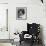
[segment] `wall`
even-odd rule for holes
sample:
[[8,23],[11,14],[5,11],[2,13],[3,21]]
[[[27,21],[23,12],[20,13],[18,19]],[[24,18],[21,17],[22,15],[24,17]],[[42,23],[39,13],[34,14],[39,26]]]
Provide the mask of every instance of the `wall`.
[[[45,4],[42,4],[40,0],[11,0],[13,1],[9,1],[9,31],[11,32],[10,35],[10,36],[13,36],[13,34],[17,29],[20,33],[20,31],[28,29],[27,28],[27,23],[34,23],[32,22],[36,23],[40,23],[42,26],[42,30],[44,38],[45,45],[46,43],[46,35],[45,37],[46,31],[46,22],[45,9]],[[16,20],[16,7],[27,7],[27,20]],[[12,38],[14,37],[10,37]],[[45,2],[45,1],[44,0],[44,2]]]
[[0,0],[0,3],[8,3],[8,0]]
[[[24,30],[28,29],[26,28],[27,24],[27,22],[30,23],[37,22],[35,23],[40,23],[42,25],[44,38],[45,43],[46,45],[46,35],[45,37],[46,31],[46,22],[45,9],[45,4],[42,4],[40,0],[9,0],[9,6],[8,4],[9,8],[9,9],[8,13],[9,12],[8,16],[9,14],[8,19],[9,17],[8,21],[9,20],[8,24],[9,22],[8,26],[9,24],[9,29],[8,29],[10,33],[10,36],[12,36],[11,38],[13,38],[13,33],[17,30],[20,32],[23,30]],[[27,7],[27,20],[16,20],[16,7]],[[3,44],[2,46],[4,46]],[[6,2],[7,2],[7,1],[6,0]]]
[[[6,11],[5,11],[8,7],[7,7],[8,6],[7,4],[5,5],[5,4],[0,4],[0,20],[4,18],[1,18],[1,15],[3,15],[5,17],[6,14]],[[2,32],[0,31],[0,39],[8,39],[9,38],[9,33],[5,31]],[[0,43],[0,46],[13,46],[10,43]],[[0,0],[0,3],[8,3],[8,0]],[[3,21],[3,25],[6,23],[2,20]],[[2,25],[2,24],[0,23]],[[6,19],[6,18],[5,18]],[[1,27],[1,26],[0,26]],[[3,26],[2,26],[3,27]]]
[[8,4],[0,4],[0,39],[8,39],[9,37],[9,32],[5,30],[8,30],[6,29],[7,27],[7,14]]
[[[9,5],[4,5],[6,4],[2,5],[4,4],[0,4],[0,21],[2,19],[1,16],[2,15],[6,16],[4,15],[6,15],[6,11],[5,11],[8,7],[7,6]],[[9,33],[5,31],[1,32],[0,30],[0,39],[3,38],[4,39],[8,39],[9,37],[8,33],[9,35]],[[0,43],[0,46],[13,46],[9,43]],[[0,3],[8,3],[8,0],[0,0]],[[3,25],[5,24],[4,22]],[[3,15],[2,13],[3,11]],[[3,10],[2,11],[2,9],[3,9]],[[0,24],[1,24],[1,23],[0,22]],[[1,27],[1,26],[0,25],[0,27]]]

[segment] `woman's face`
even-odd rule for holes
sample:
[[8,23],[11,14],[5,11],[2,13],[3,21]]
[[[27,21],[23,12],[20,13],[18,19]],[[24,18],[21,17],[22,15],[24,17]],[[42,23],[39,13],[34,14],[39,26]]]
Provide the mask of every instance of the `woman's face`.
[[24,13],[24,9],[19,9],[18,12],[18,18],[22,17],[23,16],[25,12]]
[[23,15],[22,11],[20,11],[19,14],[19,16]]

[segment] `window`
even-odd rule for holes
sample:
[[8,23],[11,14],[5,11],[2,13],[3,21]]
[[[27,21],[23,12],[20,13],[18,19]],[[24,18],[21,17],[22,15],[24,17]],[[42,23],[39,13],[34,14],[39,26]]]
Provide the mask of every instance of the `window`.
[[0,31],[8,31],[8,4],[0,4]]

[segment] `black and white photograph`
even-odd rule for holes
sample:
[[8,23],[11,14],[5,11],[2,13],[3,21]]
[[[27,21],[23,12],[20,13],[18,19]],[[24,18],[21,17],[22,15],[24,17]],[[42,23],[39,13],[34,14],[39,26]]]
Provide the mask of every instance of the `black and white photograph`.
[[0,46],[46,46],[46,0],[0,0]]
[[19,20],[26,20],[27,18],[27,8],[25,7],[16,7],[16,19]]

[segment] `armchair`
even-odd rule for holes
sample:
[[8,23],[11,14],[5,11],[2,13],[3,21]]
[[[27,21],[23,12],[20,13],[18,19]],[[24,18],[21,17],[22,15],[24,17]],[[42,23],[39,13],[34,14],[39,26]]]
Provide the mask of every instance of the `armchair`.
[[31,39],[27,38],[25,39],[28,40],[29,39],[30,43],[33,45],[34,41],[35,42],[39,44],[39,39],[40,41],[39,37],[40,29],[40,24],[33,23],[31,24],[27,23],[27,31],[22,31],[22,34],[18,35],[20,36],[20,45],[22,41],[25,41],[24,35],[27,34],[31,35],[33,37],[29,38]]

